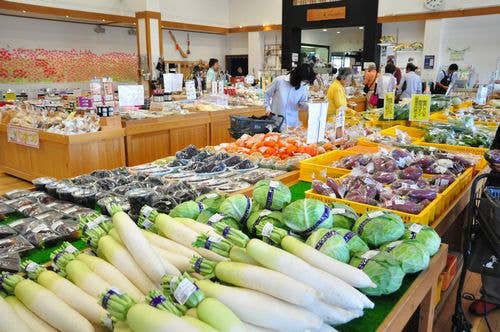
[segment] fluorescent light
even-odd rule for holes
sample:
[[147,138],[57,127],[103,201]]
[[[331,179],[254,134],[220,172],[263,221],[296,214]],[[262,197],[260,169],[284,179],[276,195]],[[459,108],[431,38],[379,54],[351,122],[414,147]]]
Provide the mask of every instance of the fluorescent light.
[[339,34],[342,32],[338,31],[335,33]]
[[67,15],[64,17],[69,18],[69,16]]
[[107,20],[103,19],[102,18],[102,22],[105,22]]
[[362,30],[365,28],[362,26],[360,26],[359,29]]
[[329,31],[326,29],[321,30],[324,32],[325,32]]
[[241,25],[239,25],[240,30],[242,28],[244,27]]
[[22,10],[22,13],[26,13],[26,10]]

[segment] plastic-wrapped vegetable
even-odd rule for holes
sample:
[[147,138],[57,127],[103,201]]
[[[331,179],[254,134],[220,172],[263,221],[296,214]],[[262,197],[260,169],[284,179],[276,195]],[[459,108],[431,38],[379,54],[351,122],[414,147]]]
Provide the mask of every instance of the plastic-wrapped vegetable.
[[52,177],[41,177],[33,180],[32,182],[35,187],[36,190],[44,191],[47,184],[57,181],[57,179]]
[[246,224],[248,229],[251,234],[256,234],[256,228],[259,224],[263,224],[270,223],[274,226],[281,228],[285,228],[286,227],[283,221],[283,216],[281,212],[277,211],[265,210],[257,211],[252,212],[248,219]]
[[237,220],[231,217],[223,215],[224,214],[214,212],[213,210],[207,209],[203,211],[202,211],[199,216],[198,215],[197,222],[198,222],[206,224],[210,226],[214,225],[215,223],[222,222],[229,226],[230,227],[236,229],[240,229],[241,227]]
[[425,206],[423,204],[411,201],[411,200],[400,198],[402,197],[395,197],[395,199],[386,202],[385,205],[386,208],[412,214],[418,214],[423,210]]
[[20,235],[16,235],[8,238],[0,239],[0,256],[13,254],[17,254],[21,255],[35,247],[26,239]]
[[390,172],[392,172],[396,170],[397,166],[396,162],[392,159],[387,157],[378,157],[373,159],[374,167],[375,171]]
[[348,264],[350,256],[349,253],[349,249],[342,235],[334,230],[319,229],[310,234],[306,241],[306,244],[335,259]]
[[252,211],[253,204],[251,199],[246,196],[241,194],[236,194],[238,195],[231,196],[226,199],[222,203],[219,208],[219,213],[224,214],[222,215],[228,216],[236,220],[237,222],[242,224],[246,222],[247,219]]
[[173,209],[171,210],[170,215],[172,217],[177,217],[188,218],[196,220],[201,212],[205,209],[204,205],[201,203],[193,201],[187,201],[178,205]]
[[414,240],[422,244],[430,255],[431,256],[435,255],[439,249],[441,243],[441,239],[434,229],[428,226],[423,225],[414,223],[405,224],[405,231],[402,239],[409,240]]
[[434,176],[430,182],[430,183],[436,187],[437,187],[439,192],[443,191],[447,188],[454,182],[456,178],[454,175],[450,174],[441,174]]
[[368,295],[375,296],[385,295],[393,293],[400,288],[405,274],[401,268],[399,263],[391,254],[375,250],[371,250],[358,257],[353,257],[349,264],[358,268],[366,273],[377,286],[374,288],[365,288],[359,289],[364,293]]
[[397,180],[397,177],[395,173],[393,172],[377,172],[373,175],[373,179],[381,183],[386,184],[390,184]]
[[334,191],[328,186],[323,182],[319,180],[313,180],[312,183],[312,188],[314,192],[319,194],[325,196],[331,197],[338,198]]
[[347,205],[342,203],[335,202],[331,204],[331,209],[330,211],[332,215],[333,227],[348,229],[351,229],[358,217],[356,213],[351,207]]
[[353,231],[358,233],[363,240],[370,246],[377,247],[384,243],[398,240],[404,233],[404,225],[401,217],[393,213],[387,211],[383,211],[373,211],[363,214],[356,222],[353,228]]
[[493,149],[485,152],[484,155],[485,159],[491,164],[489,165],[500,165],[500,149]]
[[421,168],[417,166],[411,166],[404,169],[399,172],[399,177],[402,179],[407,179],[416,181],[417,180],[423,175],[423,172]]
[[302,199],[293,202],[285,208],[283,216],[285,225],[291,230],[299,234],[307,235],[319,228],[325,228],[330,229],[333,225],[333,221],[330,209],[327,205],[317,200],[311,199]]
[[326,185],[333,190],[334,193],[337,198],[341,198],[342,196],[339,184],[337,181],[329,177],[328,177],[326,181]]
[[391,242],[380,247],[380,250],[385,251],[389,253],[395,257],[400,263],[402,269],[404,273],[410,273],[408,274],[419,272],[427,268],[429,264],[430,259],[429,254],[423,245],[417,241],[413,240],[401,240],[399,241]]
[[32,192],[31,191],[23,189],[15,189],[17,190],[12,190],[4,194],[5,197],[9,199],[17,199],[28,195]]
[[217,210],[220,206],[222,203],[227,197],[226,195],[222,195],[216,192],[209,192],[209,193],[202,195],[197,198],[196,197],[196,202],[200,202],[203,203],[206,208],[206,209],[210,209]]
[[290,189],[279,181],[267,180],[261,180],[255,184],[253,192],[253,199],[261,206],[266,209],[273,210],[280,210],[290,203],[291,199],[291,194]]

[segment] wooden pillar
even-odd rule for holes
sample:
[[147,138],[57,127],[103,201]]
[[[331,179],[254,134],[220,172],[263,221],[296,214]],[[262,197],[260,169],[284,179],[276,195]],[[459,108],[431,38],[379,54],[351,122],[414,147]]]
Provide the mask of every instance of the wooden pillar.
[[156,66],[159,57],[163,57],[163,44],[161,24],[161,13],[152,11],[142,11],[136,13],[135,18],[136,18],[137,40],[137,48],[139,60],[139,78],[145,87],[146,95],[151,95],[151,80],[155,78],[156,72]]

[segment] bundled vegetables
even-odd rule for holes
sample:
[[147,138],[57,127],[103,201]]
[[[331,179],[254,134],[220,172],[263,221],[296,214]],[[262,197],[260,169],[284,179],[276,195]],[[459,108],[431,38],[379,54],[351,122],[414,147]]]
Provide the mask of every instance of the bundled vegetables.
[[284,209],[283,216],[285,225],[294,232],[306,235],[319,228],[331,228],[333,225],[333,219],[329,207],[325,204],[317,200],[311,199],[303,199],[293,202]]
[[403,272],[409,274],[419,272],[423,270],[428,267],[429,261],[429,254],[423,245],[416,241],[412,240],[407,240],[403,241],[397,241],[388,243],[381,246],[380,249],[381,250],[391,253],[400,263]]
[[267,180],[263,180],[256,183],[254,187],[253,194],[253,200],[257,203],[262,207],[266,209],[273,210],[281,210],[290,203],[291,199],[291,193],[289,188],[278,181]]
[[414,223],[405,224],[405,231],[402,239],[407,240],[414,240],[421,243],[431,257],[436,254],[439,249],[441,242],[441,238],[432,227],[427,226]]

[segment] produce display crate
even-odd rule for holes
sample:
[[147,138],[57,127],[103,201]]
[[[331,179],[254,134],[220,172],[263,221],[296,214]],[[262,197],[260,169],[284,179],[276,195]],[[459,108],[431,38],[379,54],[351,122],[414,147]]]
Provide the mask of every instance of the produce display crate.
[[489,149],[483,148],[465,146],[451,145],[447,144],[429,143],[424,141],[424,138],[415,142],[414,144],[417,145],[429,147],[434,147],[438,149],[458,153],[466,153],[476,155],[482,157],[480,161],[475,165],[475,172],[479,171],[483,169],[487,166],[487,161],[483,158],[484,154]]
[[441,274],[442,278],[442,291],[445,291],[449,289],[451,283],[457,272],[458,260],[458,256],[457,254],[449,253],[447,257],[447,260],[445,268]]
[[425,208],[418,214],[412,214],[371,205],[361,203],[348,200],[330,197],[322,195],[315,193],[312,189],[305,192],[307,198],[313,198],[328,204],[335,203],[342,203],[347,205],[353,208],[355,212],[361,215],[368,211],[383,210],[392,212],[400,216],[405,222],[410,223],[416,223],[425,225],[429,225],[435,220],[435,216],[436,204],[440,196],[434,200]]
[[355,152],[357,154],[361,153],[364,154],[374,154],[379,152],[380,150],[381,149],[377,146],[369,146],[359,145],[355,145],[355,146],[345,149],[345,151]]
[[383,130],[379,133],[382,135],[387,136],[391,136],[395,137],[396,135],[396,130],[404,131],[405,132],[413,139],[420,139],[425,136],[425,131],[421,129],[413,127],[405,126],[401,125],[397,125]]
[[436,216],[441,216],[458,196],[460,196],[472,180],[473,178],[473,168],[469,168],[464,172],[451,184],[441,193],[439,194],[442,198],[437,201],[436,208]]
[[301,181],[312,182],[313,176],[314,174],[318,175],[326,169],[326,175],[333,178],[348,174],[351,170],[330,166],[333,162],[337,161],[345,157],[358,154],[355,152],[344,150],[335,150],[317,156],[312,158],[307,159],[300,162],[300,176],[299,178]]
[[379,127],[383,129],[386,129],[395,126],[399,125],[406,126],[408,125],[408,121],[406,120],[386,120],[388,121],[380,120],[373,120],[366,123],[369,125]]
[[439,303],[441,301],[441,297],[443,282],[443,278],[442,274],[441,274],[438,279],[436,286],[435,298],[434,299],[434,307],[436,307]]

